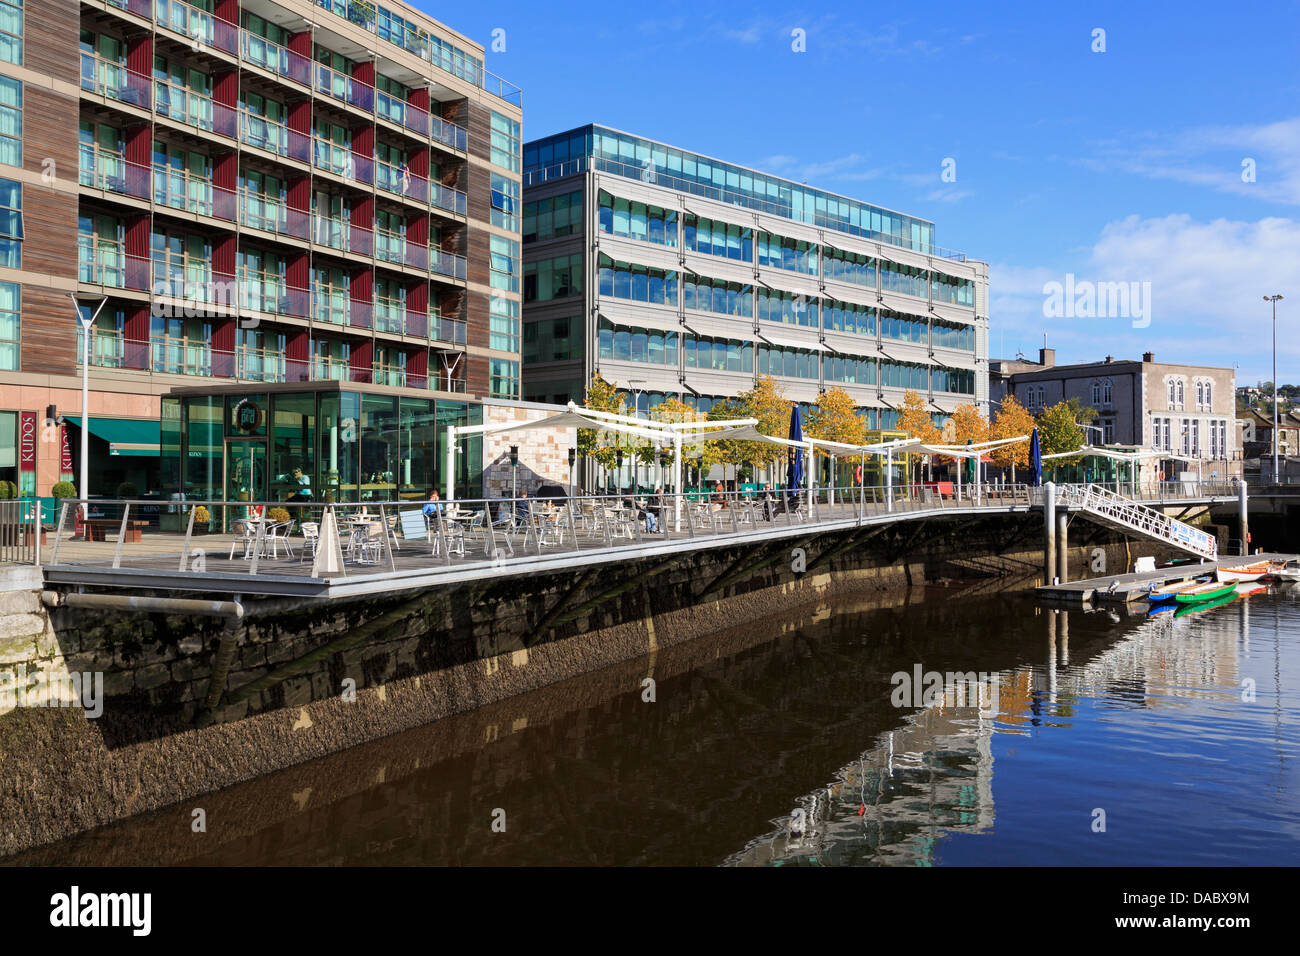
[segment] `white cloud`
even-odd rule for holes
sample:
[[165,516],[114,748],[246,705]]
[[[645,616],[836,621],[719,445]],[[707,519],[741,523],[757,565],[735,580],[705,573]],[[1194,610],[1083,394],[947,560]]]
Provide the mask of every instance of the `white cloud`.
[[[1300,205],[1300,117],[1265,124],[1206,127],[1185,131],[1159,141],[1111,140],[1098,144],[1096,155],[1078,160],[1085,167],[1102,172],[1120,171],[1149,178],[1183,183],[1270,202]],[[1254,160],[1254,182],[1243,181],[1243,160]]]
[[[1242,381],[1271,377],[1271,310],[1261,297],[1278,292],[1288,296],[1279,306],[1279,379],[1300,381],[1300,222],[1285,218],[1197,221],[1184,214],[1160,218],[1129,217],[1105,225],[1095,243],[1074,258],[1058,262],[1059,270],[990,265],[992,349],[1037,349],[1046,330],[1050,344],[1061,349],[1060,361],[1089,361],[1108,354],[1132,358],[1153,350],[1158,359],[1229,367],[1239,363]],[[1045,318],[1042,313],[1044,282],[1063,282],[1067,273],[1096,282],[1151,282],[1151,325],[1137,330],[1126,318]]]

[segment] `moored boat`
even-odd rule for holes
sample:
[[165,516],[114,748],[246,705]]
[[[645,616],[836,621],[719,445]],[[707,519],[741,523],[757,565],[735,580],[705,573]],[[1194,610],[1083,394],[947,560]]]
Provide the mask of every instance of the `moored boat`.
[[1231,567],[1220,567],[1215,572],[1218,582],[1234,582],[1239,583],[1256,581],[1273,570],[1272,565],[1267,560],[1251,564]]
[[1226,596],[1235,596],[1237,582],[1222,582],[1214,581],[1192,587],[1179,592],[1175,596],[1175,601],[1181,604],[1192,604],[1210,601]]
[[1276,572],[1278,578],[1287,582],[1296,582],[1300,581],[1300,566],[1285,566]]
[[1179,607],[1174,616],[1178,618],[1200,613],[1228,604],[1235,600],[1237,596],[1234,592],[1219,598],[1195,603]]
[[1200,579],[1179,581],[1153,589],[1147,595],[1149,601],[1153,603],[1172,603],[1177,595],[1191,588],[1209,582],[1205,577]]

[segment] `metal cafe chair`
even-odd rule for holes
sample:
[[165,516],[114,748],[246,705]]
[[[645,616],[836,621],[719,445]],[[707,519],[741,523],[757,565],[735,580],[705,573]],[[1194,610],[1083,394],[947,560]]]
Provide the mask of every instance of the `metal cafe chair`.
[[299,557],[300,561],[309,556],[314,560],[319,544],[319,522],[303,522],[300,527],[303,540]]
[[234,534],[228,559],[233,559],[235,550],[238,546],[243,545],[243,557],[246,559],[250,557],[256,541],[254,523],[247,519],[236,519],[233,523]]

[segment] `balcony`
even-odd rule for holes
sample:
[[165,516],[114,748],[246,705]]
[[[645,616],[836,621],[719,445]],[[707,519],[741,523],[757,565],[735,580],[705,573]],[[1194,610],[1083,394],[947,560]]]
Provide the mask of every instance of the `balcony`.
[[[123,332],[93,328],[90,345],[89,363],[91,367],[118,369],[125,367],[125,346]],[[84,332],[78,323],[76,362],[80,366],[85,344]]]
[[149,258],[126,255],[122,243],[81,233],[78,237],[79,282],[114,288],[148,292],[151,272]]
[[235,108],[216,102],[210,97],[165,80],[154,79],[155,111],[158,116],[205,131],[214,133],[234,139],[238,134],[238,112]]
[[235,377],[241,380],[274,383],[278,383],[301,379],[290,379],[287,374],[285,357],[282,353],[268,349],[240,346],[235,351]]
[[406,311],[405,302],[401,300],[377,296],[374,303],[374,328],[378,331],[401,334],[406,330]]
[[151,338],[149,342],[149,369],[157,373],[207,377],[212,375],[212,350],[209,342],[163,336]]
[[95,55],[82,52],[81,57],[81,71],[80,84],[82,89],[120,102],[147,110],[151,108],[152,81],[150,77],[127,69],[125,65],[106,60]]
[[107,0],[109,6],[115,7],[141,16],[151,20],[153,19],[153,0]]
[[311,368],[311,376],[313,381],[334,381],[347,382],[350,377],[350,365],[347,358],[317,355],[312,357]]
[[434,248],[430,248],[430,272],[462,280],[466,278],[466,258],[460,255]]
[[238,303],[242,310],[263,312],[270,314],[307,318],[310,312],[310,295],[307,290],[289,286],[284,277],[278,274],[244,268],[238,271],[239,293]]
[[84,186],[147,200],[150,195],[150,172],[147,166],[127,162],[121,154],[83,143],[79,145],[79,183]]
[[311,138],[306,134],[291,130],[284,125],[244,109],[239,112],[239,139],[241,143],[254,148],[261,149],[298,162],[307,163],[311,161]]
[[467,207],[467,198],[466,194],[455,189],[436,182],[430,182],[431,193],[430,200],[432,205],[462,216],[466,215]]
[[375,90],[373,86],[334,70],[320,63],[313,63],[313,88],[319,92],[368,113],[373,113],[375,106]]
[[311,317],[315,322],[341,326],[348,326],[351,312],[351,305],[348,290],[322,283],[314,283],[311,290]]
[[238,27],[219,18],[179,0],[155,0],[155,21],[161,27],[183,36],[192,43],[207,44],[235,56],[238,52]]
[[349,147],[338,145],[318,137],[313,137],[312,162],[315,167],[354,182],[359,182],[371,186],[374,182],[374,160],[354,153]]
[[311,86],[312,70],[312,60],[246,30],[241,30],[241,55],[245,61],[282,77],[307,86]]
[[429,333],[429,338],[438,341],[460,345],[466,345],[466,321],[434,314],[430,316]]
[[309,233],[309,214],[304,211],[290,208],[283,201],[246,188],[239,191],[238,200],[240,225],[269,232],[284,238],[307,240]]
[[311,240],[316,244],[326,246],[339,252],[371,257],[374,253],[374,235],[370,229],[354,225],[348,220],[312,214]]
[[235,191],[213,186],[208,179],[195,176],[187,171],[166,166],[154,165],[152,197],[155,203],[195,214],[218,218],[233,222],[237,219]]
[[385,365],[377,363],[372,366],[371,379],[373,384],[400,387],[407,387],[407,373],[404,366]]

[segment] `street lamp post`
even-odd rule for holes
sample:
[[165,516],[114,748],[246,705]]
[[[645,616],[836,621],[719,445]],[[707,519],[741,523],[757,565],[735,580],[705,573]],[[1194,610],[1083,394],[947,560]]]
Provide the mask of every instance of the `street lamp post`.
[[1273,335],[1273,467],[1272,475],[1275,484],[1279,482],[1279,431],[1277,367],[1277,326],[1276,303],[1284,298],[1280,293],[1270,296],[1264,296],[1262,300],[1272,303]]
[[517,510],[517,477],[518,455],[518,445],[511,445],[509,448],[509,458],[512,470],[512,510]]

